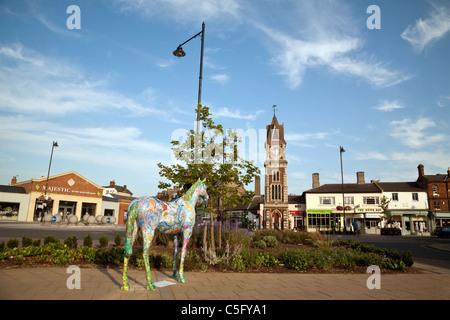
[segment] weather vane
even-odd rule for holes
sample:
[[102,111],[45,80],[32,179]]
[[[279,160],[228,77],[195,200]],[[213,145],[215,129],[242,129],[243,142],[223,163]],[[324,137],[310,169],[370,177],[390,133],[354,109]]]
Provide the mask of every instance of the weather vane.
[[277,105],[273,105],[274,116],[275,116]]

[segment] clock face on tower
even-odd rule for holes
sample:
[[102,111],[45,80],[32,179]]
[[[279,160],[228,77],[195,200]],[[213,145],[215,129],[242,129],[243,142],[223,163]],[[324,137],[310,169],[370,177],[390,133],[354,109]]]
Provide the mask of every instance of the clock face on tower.
[[280,152],[279,148],[273,148],[271,152],[273,154],[271,155],[275,157],[279,156]]

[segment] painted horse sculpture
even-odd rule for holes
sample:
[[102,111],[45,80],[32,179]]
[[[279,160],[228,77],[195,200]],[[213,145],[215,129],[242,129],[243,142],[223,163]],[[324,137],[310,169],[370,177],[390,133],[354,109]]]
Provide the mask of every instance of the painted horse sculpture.
[[[149,250],[156,228],[162,232],[174,234],[174,253],[173,276],[178,282],[185,282],[186,280],[183,274],[184,262],[188,243],[194,227],[196,214],[195,210],[195,206],[200,196],[208,199],[205,182],[199,179],[183,196],[172,202],[168,202],[162,201],[153,197],[140,197],[129,204],[127,216],[125,219],[126,225],[126,239],[125,248],[124,269],[122,278],[123,282],[122,290],[129,290],[128,278],[127,274],[128,270],[128,261],[132,251],[133,244],[136,239],[138,229],[141,230],[144,243],[143,250],[143,255],[146,271],[147,283],[148,281],[147,289],[155,290],[155,286],[152,279],[149,262]],[[177,268],[178,240],[178,235],[183,233],[183,242],[179,268]]]

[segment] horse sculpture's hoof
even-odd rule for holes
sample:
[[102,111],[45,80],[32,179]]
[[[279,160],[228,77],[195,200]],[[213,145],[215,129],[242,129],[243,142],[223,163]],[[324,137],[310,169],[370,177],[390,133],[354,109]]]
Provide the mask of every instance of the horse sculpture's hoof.
[[124,284],[121,288],[122,291],[129,291],[130,289],[130,287],[127,283],[125,286]]
[[181,277],[179,274],[175,274],[177,275],[174,275],[174,279],[179,282],[184,283],[186,282],[186,280],[183,274]]

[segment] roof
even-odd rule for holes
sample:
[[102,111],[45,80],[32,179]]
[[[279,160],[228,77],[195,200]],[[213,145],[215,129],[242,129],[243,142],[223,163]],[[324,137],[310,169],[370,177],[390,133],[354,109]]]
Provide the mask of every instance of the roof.
[[424,192],[427,190],[424,188],[416,182],[377,182],[378,186],[385,192],[387,191],[390,192],[394,191],[415,192]]
[[359,184],[355,183],[353,184],[325,184],[316,188],[305,191],[305,193],[342,193],[344,190],[344,193],[380,193],[381,190],[373,183],[369,183]]
[[24,188],[22,187],[12,186],[4,185],[0,185],[0,192],[9,193],[17,193],[26,194],[26,192]]
[[438,174],[434,175],[424,175],[423,177],[429,182],[445,182],[445,178],[447,177],[447,174]]

